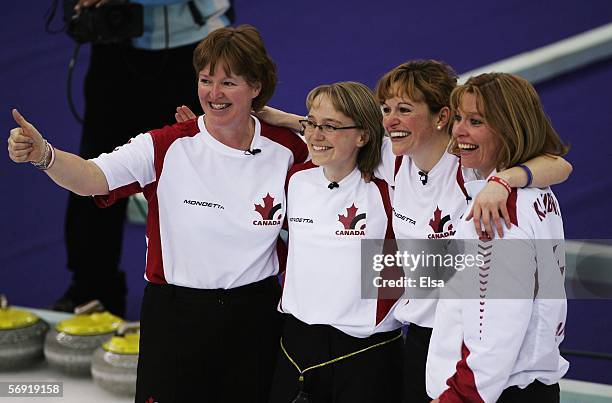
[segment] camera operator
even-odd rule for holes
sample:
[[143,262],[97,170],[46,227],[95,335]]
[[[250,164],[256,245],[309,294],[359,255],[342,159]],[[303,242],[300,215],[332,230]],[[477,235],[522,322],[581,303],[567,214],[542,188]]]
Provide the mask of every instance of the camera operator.
[[[143,35],[118,43],[92,43],[89,66],[85,80],[85,110],[79,155],[88,160],[127,142],[136,133],[141,133],[173,121],[176,105],[186,105],[198,112],[200,108],[195,88],[196,78],[193,73],[192,54],[197,44],[211,31],[230,24],[234,16],[230,0],[133,0],[143,5]],[[125,316],[127,287],[124,273],[119,267],[127,202],[125,199],[106,209],[97,209],[91,197],[82,197],[70,192],[66,215],[65,236],[68,269],[72,272],[72,281],[65,293],[53,306],[55,310],[72,311],[75,306],[93,299],[99,299],[109,311]],[[75,0],[74,11],[79,15],[96,7],[108,7],[108,0]]]

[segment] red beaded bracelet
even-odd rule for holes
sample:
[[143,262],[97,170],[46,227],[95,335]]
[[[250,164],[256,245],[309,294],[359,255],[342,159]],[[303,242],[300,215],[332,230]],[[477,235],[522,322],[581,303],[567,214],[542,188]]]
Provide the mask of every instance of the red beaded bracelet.
[[512,188],[508,182],[504,179],[500,177],[496,176],[493,176],[489,178],[487,182],[495,182],[500,184],[507,190],[509,194],[512,192]]

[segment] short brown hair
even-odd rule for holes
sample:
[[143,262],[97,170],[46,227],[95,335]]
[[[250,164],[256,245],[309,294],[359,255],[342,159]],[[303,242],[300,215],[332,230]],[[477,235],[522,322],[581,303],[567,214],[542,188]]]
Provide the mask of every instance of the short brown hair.
[[361,127],[366,136],[366,144],[360,148],[357,158],[357,166],[361,172],[371,174],[379,164],[381,160],[381,148],[384,131],[382,124],[382,113],[372,91],[365,85],[355,82],[339,82],[332,84],[319,86],[310,91],[306,100],[306,106],[310,110],[315,100],[322,95],[328,97],[335,109],[353,120],[357,126]]
[[264,107],[272,96],[277,82],[276,69],[275,65],[267,53],[261,35],[255,27],[248,25],[241,25],[237,27],[226,27],[215,30],[208,34],[197,46],[193,54],[193,64],[197,75],[205,66],[210,65],[210,71],[213,75],[217,64],[222,64],[226,74],[233,74],[244,77],[247,82],[253,86],[261,83],[261,90],[257,97],[253,99],[252,108],[257,111]]
[[444,107],[449,105],[450,95],[457,82],[457,73],[446,63],[434,60],[415,60],[403,63],[385,74],[379,80],[376,87],[376,95],[380,104],[395,96],[406,96],[413,100],[425,102],[428,106],[431,113],[437,113]]
[[[469,93],[475,95],[477,111],[483,118],[485,123],[500,140],[502,145],[496,161],[497,170],[505,169],[527,161],[541,155],[564,156],[569,150],[569,145],[563,143],[543,109],[539,96],[531,84],[523,78],[507,73],[488,73],[472,77],[463,85],[458,86],[451,94],[451,103],[452,117],[456,114],[464,94]],[[458,152],[457,142],[454,138],[449,147],[451,152]]]

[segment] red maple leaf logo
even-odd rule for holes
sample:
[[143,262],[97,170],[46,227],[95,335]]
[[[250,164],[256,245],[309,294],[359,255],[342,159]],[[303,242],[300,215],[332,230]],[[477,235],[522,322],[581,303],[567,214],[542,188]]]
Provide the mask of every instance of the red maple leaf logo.
[[[357,215],[358,208],[357,208],[354,203],[348,208],[346,208],[347,211],[347,215],[338,215],[338,221],[343,225],[345,229],[355,229],[354,227],[360,219],[365,219],[366,214],[364,213]],[[365,229],[365,223],[364,223],[360,229]]]
[[[450,221],[450,215],[445,215],[447,216],[442,217],[442,212],[437,205],[436,211],[435,209],[433,219],[430,219],[429,224],[432,229],[437,233],[442,233],[444,230],[444,226],[446,222]],[[452,230],[452,223],[449,227],[449,230]]]
[[345,229],[350,229],[351,227],[350,226],[356,215],[358,209],[355,205],[354,202],[350,207],[346,209],[347,211],[347,216],[338,214],[338,219],[343,225]]
[[260,214],[263,220],[273,220],[274,215],[281,207],[280,203],[274,205],[274,198],[268,193],[263,199],[263,205],[257,204],[254,205],[256,211]]

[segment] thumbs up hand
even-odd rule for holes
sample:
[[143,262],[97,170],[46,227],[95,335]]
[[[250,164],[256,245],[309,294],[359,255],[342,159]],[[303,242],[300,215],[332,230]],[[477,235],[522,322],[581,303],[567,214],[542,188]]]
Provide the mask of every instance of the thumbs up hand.
[[43,138],[39,131],[30,123],[14,108],[12,112],[13,117],[18,126],[10,131],[8,142],[8,147],[9,157],[15,162],[20,163],[34,161],[41,161],[45,150],[45,143]]

